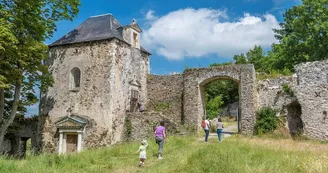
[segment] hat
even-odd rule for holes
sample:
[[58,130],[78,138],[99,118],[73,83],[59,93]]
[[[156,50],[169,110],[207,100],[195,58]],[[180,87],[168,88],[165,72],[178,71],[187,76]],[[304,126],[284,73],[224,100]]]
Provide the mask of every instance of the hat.
[[144,145],[148,143],[146,142],[148,141],[144,140],[140,143],[143,144],[144,144]]

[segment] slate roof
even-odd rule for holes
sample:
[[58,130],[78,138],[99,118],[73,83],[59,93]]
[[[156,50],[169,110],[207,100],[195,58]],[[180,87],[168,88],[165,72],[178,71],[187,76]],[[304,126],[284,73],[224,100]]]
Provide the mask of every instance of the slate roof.
[[[49,46],[50,47],[69,44],[85,42],[101,40],[116,38],[120,40],[124,41],[122,34],[122,33],[119,32],[118,28],[123,27],[111,14],[107,14],[103,15],[95,16],[89,18],[81,24],[75,29],[71,31],[67,34],[61,38],[54,42],[47,46]],[[143,48],[141,46],[141,50],[145,52],[151,54]]]

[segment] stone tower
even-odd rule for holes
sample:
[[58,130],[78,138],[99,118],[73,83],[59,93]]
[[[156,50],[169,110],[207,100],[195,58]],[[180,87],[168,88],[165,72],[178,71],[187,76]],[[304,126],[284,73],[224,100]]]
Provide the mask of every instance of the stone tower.
[[85,148],[104,146],[112,144],[121,140],[123,131],[124,119],[126,112],[136,111],[136,106],[138,102],[144,104],[147,99],[147,75],[149,72],[149,59],[150,53],[140,46],[140,36],[141,30],[137,23],[133,20],[132,24],[123,26],[110,14],[90,17],[75,29],[53,43],[49,45],[49,58],[47,64],[54,80],[53,86],[49,88],[47,92],[41,94],[40,111],[42,119],[40,127],[40,146],[43,150],[48,151],[61,153],[72,152],[77,152]]

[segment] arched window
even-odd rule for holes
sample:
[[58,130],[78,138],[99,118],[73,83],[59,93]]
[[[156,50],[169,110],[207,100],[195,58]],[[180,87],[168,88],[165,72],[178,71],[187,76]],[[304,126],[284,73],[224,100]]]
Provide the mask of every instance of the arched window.
[[73,90],[78,90],[80,86],[81,72],[79,68],[75,67],[71,70],[70,77],[70,89]]

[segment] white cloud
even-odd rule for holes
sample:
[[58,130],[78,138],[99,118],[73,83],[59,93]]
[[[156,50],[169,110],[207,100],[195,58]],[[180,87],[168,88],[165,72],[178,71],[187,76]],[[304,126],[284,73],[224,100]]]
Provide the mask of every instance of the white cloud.
[[149,10],[146,15],[146,19],[149,20],[153,20],[157,18],[158,17],[154,16],[154,11],[153,10]]
[[245,52],[254,47],[254,45],[260,45],[266,48],[270,47],[272,43],[276,41],[273,33],[272,28],[278,28],[279,26],[278,22],[274,16],[270,14],[267,14],[261,17],[253,16],[247,13],[242,17],[236,21],[232,22],[222,22],[221,19],[227,19],[228,17],[225,11],[204,8],[196,10],[191,8],[187,8],[185,9],[177,10],[160,17],[154,16],[154,11],[148,11],[146,17],[150,23],[150,27],[143,30],[142,41],[143,46],[150,50],[154,50],[159,54],[166,57],[171,60],[180,60],[186,57],[201,57],[210,54],[216,54],[225,57],[231,57],[235,54]]

